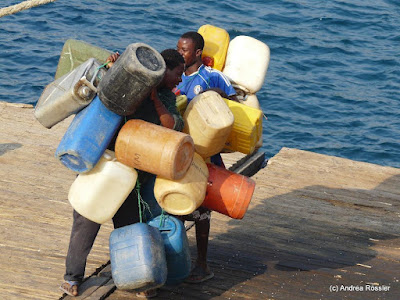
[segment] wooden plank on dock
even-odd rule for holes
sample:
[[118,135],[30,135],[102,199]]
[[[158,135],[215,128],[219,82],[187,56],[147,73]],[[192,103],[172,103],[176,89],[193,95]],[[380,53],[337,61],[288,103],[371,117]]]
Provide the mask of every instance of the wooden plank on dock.
[[[253,176],[257,186],[248,211],[242,220],[235,220],[213,212],[209,249],[209,263],[216,276],[203,284],[184,284],[174,287],[162,287],[159,292],[159,299],[344,299],[400,299],[399,275],[400,271],[400,169],[381,166],[294,149],[282,148],[280,152],[269,160],[268,165]],[[72,209],[67,200],[68,189],[76,176],[54,158],[54,152],[71,119],[65,120],[50,130],[43,127],[34,119],[32,108],[12,106],[0,102],[0,252],[0,291],[1,299],[59,299],[63,294],[57,289],[62,281],[72,219]],[[109,222],[102,227],[88,260],[86,276],[93,275],[82,288],[83,294],[78,299],[105,299],[122,300],[135,298],[135,292],[115,290],[104,264],[109,260],[108,238],[113,226]],[[224,160],[230,166],[244,156],[237,154],[223,154]],[[193,229],[188,232],[193,259],[196,253]],[[332,287],[345,289],[364,288],[363,292],[347,291],[331,292]],[[383,291],[366,291],[367,287]]]

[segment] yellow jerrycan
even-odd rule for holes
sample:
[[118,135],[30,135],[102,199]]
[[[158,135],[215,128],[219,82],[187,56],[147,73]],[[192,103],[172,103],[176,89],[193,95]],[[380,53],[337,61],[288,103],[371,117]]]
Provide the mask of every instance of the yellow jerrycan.
[[230,38],[228,32],[224,29],[208,24],[202,26],[198,29],[198,33],[202,35],[204,39],[204,47],[202,55],[203,62],[207,62],[205,61],[210,60],[214,63],[206,64],[215,69],[222,71],[224,66],[229,44]]
[[224,148],[225,150],[236,151],[246,154],[251,154],[258,147],[257,145],[262,135],[262,118],[263,114],[261,110],[248,106],[238,102],[223,98],[234,116],[234,123],[230,134],[227,140]]

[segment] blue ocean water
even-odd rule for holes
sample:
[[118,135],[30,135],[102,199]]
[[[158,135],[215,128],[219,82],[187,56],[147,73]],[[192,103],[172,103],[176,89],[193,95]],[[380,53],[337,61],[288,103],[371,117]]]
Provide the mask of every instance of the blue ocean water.
[[[0,101],[35,104],[45,86],[53,81],[61,49],[66,39],[75,38],[111,50],[123,51],[129,43],[144,42],[160,51],[166,48],[174,48],[180,35],[189,30],[197,31],[202,24],[211,24],[226,29],[232,38],[239,35],[248,35],[265,43],[271,48],[271,60],[264,85],[257,95],[263,110],[269,119],[263,123],[264,150],[268,158],[272,157],[283,147],[295,148],[388,166],[400,167],[400,54],[400,2],[396,0],[266,1],[262,0],[250,1],[235,0],[215,1],[160,0],[150,1],[110,0],[96,1],[58,0],[52,3],[0,18],[0,52],[2,71],[0,75]],[[18,3],[23,0],[2,0],[0,6],[5,7]]]

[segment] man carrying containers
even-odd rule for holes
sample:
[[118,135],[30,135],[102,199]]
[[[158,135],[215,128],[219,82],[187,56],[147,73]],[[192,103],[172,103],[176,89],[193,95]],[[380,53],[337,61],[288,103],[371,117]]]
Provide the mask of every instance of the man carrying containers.
[[[166,63],[166,71],[161,82],[152,91],[151,95],[146,99],[143,102],[133,114],[126,116],[126,120],[133,119],[140,119],[175,130],[181,131],[183,127],[183,121],[175,106],[175,96],[171,91],[181,80],[181,76],[184,69],[184,61],[181,55],[175,49],[168,49],[160,52]],[[92,247],[101,225],[90,220],[84,217],[74,210],[73,215],[73,224],[71,234],[69,247],[66,260],[66,272],[64,276],[65,281],[60,287],[61,290],[71,296],[79,296],[79,287],[84,277],[87,258]],[[138,197],[136,190],[133,190],[122,205],[113,218],[113,223],[115,228],[121,227],[139,222]],[[142,188],[147,188],[145,183],[148,179],[150,174],[145,172],[139,172],[138,179],[142,185]],[[109,68],[120,55],[117,53],[110,56],[107,60]],[[108,146],[109,149],[114,150],[117,133]],[[149,292],[142,292],[143,296],[149,296]],[[148,183],[148,189],[153,189],[152,185]]]
[[[191,31],[183,34],[177,42],[177,51],[182,55],[185,60],[185,71],[182,77],[182,82],[176,87],[175,94],[186,95],[189,102],[197,95],[207,90],[211,90],[215,91],[225,98],[236,100],[236,92],[229,80],[223,73],[219,71],[204,65],[202,61],[202,53],[204,46],[204,39],[200,33]],[[191,275],[184,281],[190,283],[199,283],[212,278],[214,275],[207,263],[207,256],[209,232],[210,228],[211,211],[205,207],[200,207],[190,215],[181,217],[182,220],[190,220],[195,221],[197,249],[197,259]],[[211,157],[211,162],[216,165],[220,166],[224,166],[222,159],[219,153]]]

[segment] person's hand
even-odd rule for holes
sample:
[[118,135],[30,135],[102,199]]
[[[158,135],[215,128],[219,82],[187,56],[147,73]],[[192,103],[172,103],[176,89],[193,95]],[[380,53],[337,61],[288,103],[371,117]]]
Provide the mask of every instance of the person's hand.
[[107,66],[106,64],[107,68],[110,68],[119,57],[121,55],[117,52],[109,56],[106,60]]

